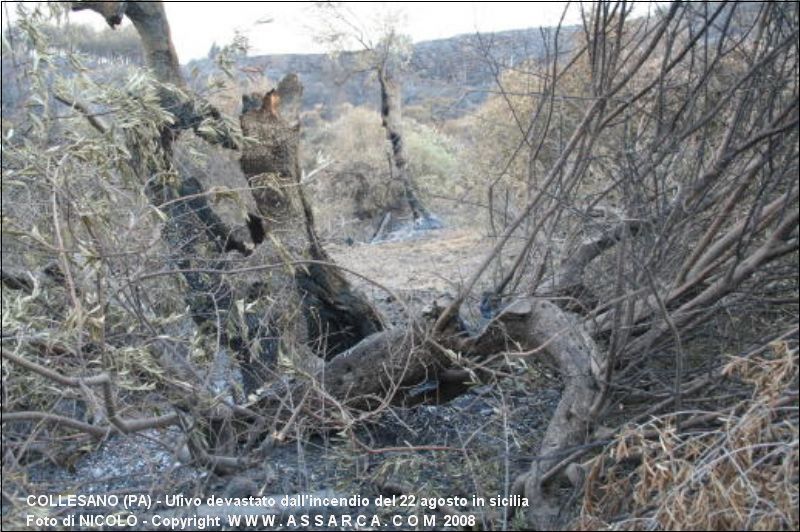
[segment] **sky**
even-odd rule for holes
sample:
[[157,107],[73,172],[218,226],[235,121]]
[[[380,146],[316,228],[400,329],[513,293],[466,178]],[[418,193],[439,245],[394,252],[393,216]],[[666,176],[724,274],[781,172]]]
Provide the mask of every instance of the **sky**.
[[[213,43],[221,45],[231,42],[237,30],[249,39],[252,55],[283,53],[310,53],[327,51],[324,46],[314,41],[315,7],[311,2],[173,2],[165,2],[175,44],[181,63],[206,56]],[[348,15],[365,27],[373,24],[374,20],[387,12],[399,22],[400,29],[415,41],[444,38],[459,34],[557,25],[566,2],[429,2],[425,3],[405,2],[344,2]],[[70,14],[72,20],[102,27],[103,23],[97,14],[84,11]],[[565,24],[577,23],[580,19],[576,8],[568,11]],[[637,11],[647,11],[645,2],[637,6]]]

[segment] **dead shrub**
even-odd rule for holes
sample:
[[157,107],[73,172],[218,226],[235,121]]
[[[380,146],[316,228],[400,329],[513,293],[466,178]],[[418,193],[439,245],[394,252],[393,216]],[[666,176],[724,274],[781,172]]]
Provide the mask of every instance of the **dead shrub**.
[[[582,529],[723,530],[775,530],[798,529],[798,403],[798,350],[781,341],[771,344],[770,354],[763,357],[734,357],[723,370],[724,375],[752,387],[752,397],[725,410],[696,414],[679,425],[676,413],[662,416],[622,432],[596,459],[587,476],[585,497],[578,527]],[[693,418],[708,421],[700,425],[692,423]]]

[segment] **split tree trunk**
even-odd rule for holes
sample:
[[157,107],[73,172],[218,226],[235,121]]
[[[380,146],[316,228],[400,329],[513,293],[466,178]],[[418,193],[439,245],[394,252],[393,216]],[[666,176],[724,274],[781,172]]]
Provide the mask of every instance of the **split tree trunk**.
[[[303,260],[317,261],[270,271],[268,280],[269,292],[274,294],[286,287],[295,287],[295,294],[284,300],[284,307],[280,311],[282,336],[292,330],[297,343],[311,343],[315,350],[330,358],[356,344],[366,337],[382,329],[379,317],[363,296],[354,290],[334,265],[325,263],[331,261],[320,244],[314,228],[313,214],[300,185],[299,144],[300,133],[299,110],[303,87],[295,74],[289,74],[280,83],[277,88],[265,94],[257,108],[251,98],[246,100],[240,120],[243,134],[258,140],[256,144],[245,146],[242,151],[241,166],[251,188],[271,244],[269,250],[270,262],[276,263]],[[303,320],[298,320],[296,313],[302,307]],[[305,322],[299,331],[296,327],[299,321]]]

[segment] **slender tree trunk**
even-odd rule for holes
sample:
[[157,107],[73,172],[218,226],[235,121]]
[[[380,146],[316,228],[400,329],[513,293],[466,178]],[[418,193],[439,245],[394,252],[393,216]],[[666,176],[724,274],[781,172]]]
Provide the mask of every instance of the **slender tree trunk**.
[[390,143],[392,161],[398,178],[402,184],[405,198],[413,215],[415,225],[421,228],[435,229],[441,227],[441,222],[431,214],[419,197],[413,180],[408,170],[408,163],[402,130],[401,119],[401,101],[400,86],[386,66],[378,68],[378,78],[381,90],[381,108],[382,124],[385,130],[387,139]]

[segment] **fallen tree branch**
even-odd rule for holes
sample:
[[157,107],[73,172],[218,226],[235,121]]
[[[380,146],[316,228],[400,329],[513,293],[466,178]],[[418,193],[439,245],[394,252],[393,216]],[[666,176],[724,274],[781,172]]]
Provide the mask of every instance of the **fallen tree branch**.
[[3,412],[1,423],[11,423],[19,421],[42,421],[56,425],[61,425],[72,428],[90,435],[98,439],[104,439],[114,432],[114,427],[101,427],[87,423],[68,417],[45,412],[31,411],[21,411],[19,412]]
[[111,387],[112,383],[110,376],[106,373],[84,378],[78,377],[66,377],[55,371],[11,353],[0,351],[0,356],[10,361],[64,386],[79,388],[89,385],[99,385],[103,388],[104,404],[106,415],[112,426],[104,428],[52,414],[41,412],[3,413],[2,423],[15,419],[37,419],[66,425],[96,437],[102,438],[113,432],[126,434],[154,428],[161,428],[177,424],[179,417],[175,414],[169,414],[149,418],[133,419],[125,419],[118,416]]

